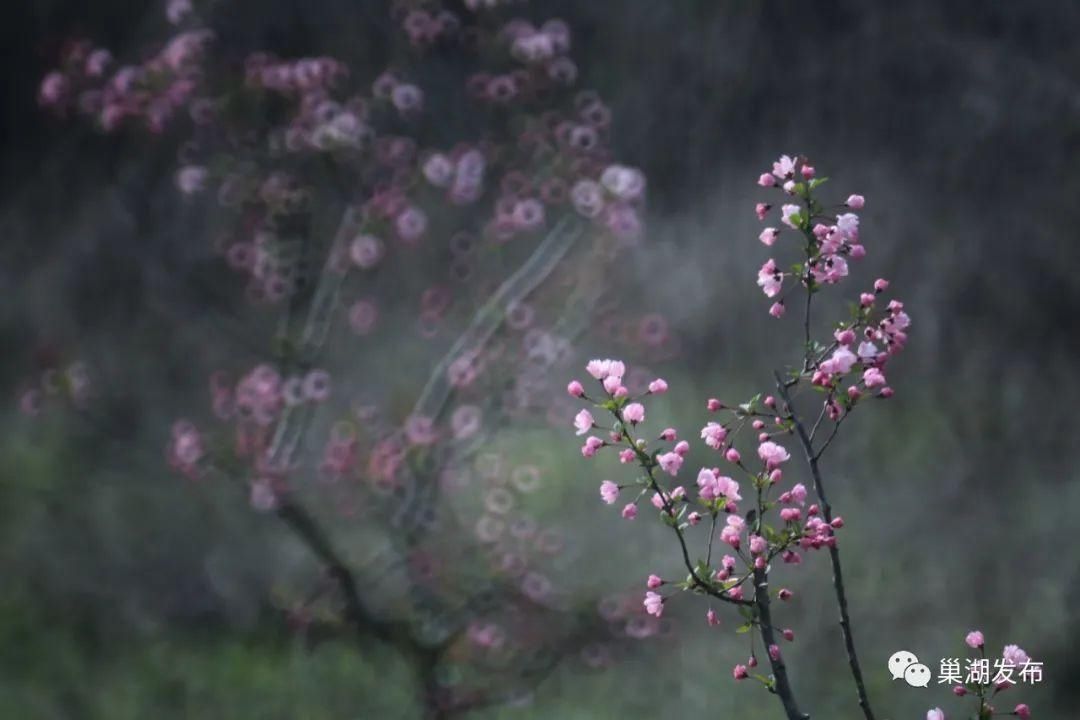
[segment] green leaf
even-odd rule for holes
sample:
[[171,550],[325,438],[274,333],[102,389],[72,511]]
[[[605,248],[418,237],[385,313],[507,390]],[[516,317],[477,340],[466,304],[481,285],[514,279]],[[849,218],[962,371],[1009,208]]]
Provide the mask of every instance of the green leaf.
[[735,632],[738,634],[744,634],[749,632],[753,627],[752,623],[746,622],[736,628]]

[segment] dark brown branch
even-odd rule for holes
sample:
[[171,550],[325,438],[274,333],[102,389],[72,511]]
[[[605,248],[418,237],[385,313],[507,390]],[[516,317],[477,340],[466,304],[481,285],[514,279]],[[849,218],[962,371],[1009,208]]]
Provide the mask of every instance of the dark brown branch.
[[775,659],[769,649],[777,644],[771,617],[769,589],[766,569],[754,569],[755,603],[758,613],[758,623],[761,637],[768,655],[774,679],[773,690],[782,703],[788,720],[809,720],[810,716],[800,711],[790,683],[782,653],[777,653]]
[[[828,548],[833,572],[833,584],[840,615],[840,622],[851,674],[855,684],[859,704],[867,720],[876,720],[871,708],[854,642],[842,572],[839,550],[833,545]],[[805,427],[795,411],[788,389],[777,371],[774,375],[778,392],[786,405],[789,417],[794,425],[811,473],[815,492],[819,501],[824,520],[830,524],[833,518],[831,507],[828,501],[818,463],[818,457]]]

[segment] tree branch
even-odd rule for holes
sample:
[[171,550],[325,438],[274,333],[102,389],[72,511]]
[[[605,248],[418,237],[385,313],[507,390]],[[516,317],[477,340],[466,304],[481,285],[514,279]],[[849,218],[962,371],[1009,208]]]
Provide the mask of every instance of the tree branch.
[[[876,720],[869,701],[854,642],[843,579],[839,550],[834,546],[828,547],[833,573],[833,584],[840,615],[840,622],[851,674],[855,684],[859,704],[867,720]],[[812,476],[815,492],[818,498],[825,522],[832,523],[832,510],[827,498],[818,464],[818,457],[815,453],[811,440],[804,425],[796,413],[786,386],[778,372],[774,372],[777,390],[786,405],[789,416],[793,422]]]

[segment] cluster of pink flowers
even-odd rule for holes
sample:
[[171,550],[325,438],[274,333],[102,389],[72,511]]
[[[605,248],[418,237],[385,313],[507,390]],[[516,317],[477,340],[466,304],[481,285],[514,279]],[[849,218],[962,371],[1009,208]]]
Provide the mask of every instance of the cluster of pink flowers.
[[[769,310],[772,315],[779,317],[784,313],[785,282],[790,279],[811,290],[817,286],[836,284],[849,274],[848,259],[861,259],[866,251],[859,239],[859,216],[849,210],[861,210],[866,202],[861,195],[851,195],[841,207],[826,207],[813,198],[813,191],[826,181],[816,176],[816,170],[803,159],[784,155],[774,163],[772,172],[763,173],[757,182],[761,187],[778,189],[791,199],[781,205],[781,224],[796,232],[806,261],[785,273],[774,258],[767,260],[758,273],[758,284],[768,298],[780,297]],[[760,241],[771,248],[781,237],[782,228],[765,227],[759,236]],[[773,207],[770,203],[757,203],[755,210],[758,218],[764,221]]]
[[[573,423],[578,434],[586,436],[580,453],[588,459],[611,446],[622,464],[636,464],[644,473],[629,485],[605,479],[599,488],[602,501],[614,505],[627,490],[633,493],[621,512],[624,518],[635,519],[640,501],[646,497],[678,538],[687,575],[683,581],[669,581],[656,574],[649,576],[643,608],[659,618],[669,597],[663,589],[691,592],[740,607],[745,622],[740,631],[759,626],[774,673],[770,678],[757,677],[782,697],[789,717],[798,717],[771,622],[768,596],[756,588],[771,586],[774,559],[787,566],[800,565],[806,552],[828,548],[831,563],[837,564],[838,531],[846,524],[823,500],[814,463],[833,438],[818,442],[818,428],[827,417],[834,432],[862,396],[888,397],[894,393],[885,378],[885,364],[905,347],[910,320],[899,300],[878,303],[889,282],[876,280],[872,291],[862,294],[850,319],[837,324],[828,344],[813,341],[809,300],[822,286],[835,284],[849,274],[848,261],[865,255],[856,211],[864,208],[865,198],[853,194],[840,206],[825,206],[813,192],[825,182],[805,159],[783,156],[759,180],[760,187],[776,187],[791,199],[780,208],[780,224],[765,229],[758,238],[767,246],[774,246],[788,230],[797,233],[803,260],[787,272],[776,259],[769,259],[758,273],[758,285],[775,302],[769,312],[782,317],[786,294],[801,287],[807,295],[805,353],[786,379],[776,373],[776,396],[763,393],[734,407],[712,397],[703,404],[709,413],[727,413],[726,419],[705,421],[698,434],[705,448],[720,455],[721,464],[699,468],[694,489],[676,483],[692,448],[675,427],[666,427],[651,438],[642,428],[647,414],[643,399],[667,390],[667,383],[659,378],[632,392],[625,381],[627,366],[619,360],[592,360],[585,369],[600,385],[595,392],[574,379],[566,389],[571,397],[588,401],[611,416],[609,422],[598,422],[590,409],[579,410]],[[793,456],[785,445],[791,440],[801,445],[813,469],[818,503],[808,502],[808,489],[802,482],[785,486],[785,468]],[[817,387],[825,395],[817,423],[804,425],[790,398],[791,390],[801,384]],[[687,543],[705,526],[703,561],[693,565]],[[748,663],[736,665],[731,673],[737,681],[749,677],[758,660],[752,655]],[[761,220],[767,219],[773,206],[760,202],[754,210]],[[793,598],[792,590],[781,587],[774,596],[783,602]],[[711,627],[721,621],[711,606],[704,617]],[[730,551],[717,560],[713,553],[715,540]],[[793,642],[794,630],[781,628],[778,636]],[[853,672],[862,699],[864,693],[858,671]],[[753,442],[753,456],[739,446]]]
[[60,112],[72,110],[95,118],[105,131],[115,130],[128,120],[137,121],[152,132],[161,133],[168,123],[181,109],[190,104],[192,119],[204,122],[210,108],[204,101],[196,102],[204,82],[201,61],[214,34],[204,28],[181,31],[169,40],[159,52],[140,64],[117,66],[110,51],[84,42],[73,43],[63,57],[60,67],[45,76],[39,89],[39,101],[45,106]]
[[[696,479],[696,497],[682,485],[670,486],[661,481],[662,474],[677,477],[691,448],[687,440],[679,440],[676,428],[665,428],[656,438],[661,445],[653,450],[646,439],[633,437],[633,430],[645,420],[645,406],[638,400],[668,391],[668,383],[657,377],[639,399],[631,395],[623,383],[626,367],[622,361],[597,359],[589,362],[585,369],[600,385],[600,394],[591,397],[579,380],[571,381],[566,390],[570,396],[592,401],[595,406],[610,412],[614,420],[605,437],[589,435],[580,451],[588,459],[607,446],[617,449],[621,463],[639,463],[648,474],[631,485],[621,485],[610,480],[602,481],[599,492],[604,503],[614,504],[625,489],[636,489],[635,498],[623,507],[622,516],[630,520],[638,517],[637,503],[648,495],[651,505],[684,529],[699,525],[704,516],[712,516],[714,532],[719,516],[723,519],[717,538],[737,552],[745,570],[764,569],[772,558],[778,557],[788,564],[800,564],[802,552],[836,545],[835,531],[844,526],[839,516],[826,523],[815,504],[803,511],[808,493],[801,482],[782,492],[775,489],[783,480],[782,466],[791,459],[789,451],[773,439],[791,432],[775,409],[775,401],[769,396],[761,405],[751,404],[732,410],[731,423],[708,422],[699,432],[706,446],[720,453],[735,472],[747,476],[761,506],[776,509],[781,528],[775,529],[750,523],[740,512],[739,503],[744,500],[741,484],[717,467],[699,469]],[[741,583],[732,585],[729,579],[735,573],[736,559],[726,555],[712,577],[716,590],[732,598],[743,599]],[[734,443],[746,427],[756,430],[756,451],[761,466],[755,469],[746,463]],[[600,428],[589,409],[581,409],[573,420],[578,436]],[[662,612],[662,597],[653,591],[658,585],[652,581],[645,605],[654,615]],[[708,404],[714,412],[727,408],[715,401]],[[772,419],[772,431],[765,422],[765,418]]]

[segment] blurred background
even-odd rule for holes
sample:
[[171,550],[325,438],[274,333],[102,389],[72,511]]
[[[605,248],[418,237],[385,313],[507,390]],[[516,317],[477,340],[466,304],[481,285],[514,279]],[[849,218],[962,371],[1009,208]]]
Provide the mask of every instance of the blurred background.
[[[567,20],[583,84],[599,91],[612,108],[612,154],[648,176],[647,234],[620,262],[614,296],[638,313],[662,313],[679,349],[649,363],[674,389],[650,406],[650,421],[691,431],[705,423],[704,397],[742,400],[769,387],[771,369],[799,352],[797,318],[772,321],[754,279],[767,251],[757,242],[756,179],[780,153],[805,154],[830,181],[825,195],[865,194],[861,233],[869,254],[821,311],[821,329],[844,308],[841,299],[884,275],[914,320],[908,346],[889,374],[897,395],[847,426],[825,462],[833,506],[847,521],[842,537],[855,635],[879,717],[920,718],[934,705],[959,718],[969,709],[941,686],[918,690],[891,680],[884,663],[895,650],[911,650],[936,671],[938,659],[964,655],[963,634],[980,627],[992,651],[1014,642],[1045,663],[1043,683],[1010,690],[1001,705],[1028,702],[1036,717],[1071,718],[1077,705],[1080,555],[1073,547],[1080,482],[1073,454],[1080,299],[1076,154],[1080,148],[1080,6],[1071,2],[665,2],[535,0],[510,14]],[[379,638],[312,640],[279,611],[319,583],[316,559],[275,516],[253,512],[242,491],[209,481],[195,484],[170,472],[164,452],[174,418],[207,416],[206,376],[223,363],[249,367],[272,348],[216,266],[205,219],[175,192],[176,147],[153,139],[103,135],[84,124],[49,118],[35,103],[39,84],[67,39],[87,36],[123,57],[139,57],[168,33],[160,3],[105,0],[91,4],[37,0],[5,9],[0,289],[0,384],[10,401],[0,413],[0,716],[16,718],[423,718],[423,683],[409,653]],[[699,598],[680,597],[646,638],[581,645],[605,620],[583,621],[537,663],[527,650],[500,662],[498,681],[514,691],[461,717],[583,718],[652,717],[659,710],[752,718],[780,718],[779,706],[757,686],[730,681],[730,668],[749,654],[734,616],[709,629]],[[509,425],[485,441],[507,468],[542,467],[544,489],[516,500],[542,523],[562,528],[546,573],[566,601],[545,609],[563,619],[626,592],[636,607],[648,572],[679,578],[676,549],[662,526],[624,521],[597,501],[596,484],[620,471],[611,458],[585,466],[568,427]],[[393,57],[385,38],[388,3],[272,1],[215,5],[222,36],[239,52],[268,47],[284,57],[321,53],[349,59],[355,77],[374,77]],[[798,639],[785,653],[801,703],[816,717],[856,718],[824,557],[813,556],[787,580],[798,596],[781,610]],[[93,421],[60,410],[29,418],[19,410],[19,394],[44,366],[83,361],[96,379]],[[389,340],[365,346],[363,370],[408,390],[442,355]],[[389,530],[361,532],[338,519],[338,538],[357,567],[393,556],[376,553]],[[394,617],[417,597],[405,578],[371,592],[376,615]],[[626,350],[606,334],[587,329],[574,340],[579,356],[606,356]],[[437,683],[452,687],[462,673],[496,674],[451,654],[439,661]],[[462,493],[451,512],[469,535],[482,498]],[[531,630],[562,625],[532,613]],[[355,367],[347,347],[336,348],[336,363]],[[459,538],[452,524],[437,541],[447,548]],[[450,559],[466,568],[475,559],[465,550]],[[582,372],[560,367],[559,385]]]

